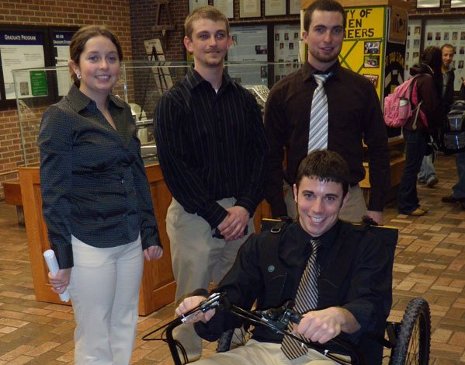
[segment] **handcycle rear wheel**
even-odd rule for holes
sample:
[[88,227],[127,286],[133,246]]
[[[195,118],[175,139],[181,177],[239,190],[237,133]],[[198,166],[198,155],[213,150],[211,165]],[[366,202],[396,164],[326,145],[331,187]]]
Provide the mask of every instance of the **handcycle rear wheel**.
[[430,346],[431,328],[430,310],[427,301],[422,298],[414,298],[409,302],[403,317],[398,338],[395,346],[392,351],[391,359],[389,365],[428,365],[429,361]]

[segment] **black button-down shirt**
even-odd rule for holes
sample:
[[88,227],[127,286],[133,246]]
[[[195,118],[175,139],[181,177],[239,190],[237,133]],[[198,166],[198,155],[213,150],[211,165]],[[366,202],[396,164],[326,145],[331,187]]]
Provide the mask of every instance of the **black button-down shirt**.
[[221,86],[218,92],[194,70],[190,68],[184,80],[176,85],[162,96],[155,112],[156,117],[155,130],[158,156],[165,180],[174,197],[188,213],[195,213],[204,218],[215,229],[227,215],[226,210],[218,204],[217,200],[233,197],[237,199],[235,205],[245,207],[252,216],[263,195],[264,166],[267,146],[261,114],[258,105],[251,94],[224,73]]
[[116,126],[116,131],[107,121],[94,102],[82,93],[74,84],[66,97],[47,109],[42,118],[38,140],[41,157],[41,166],[40,170],[44,217],[46,222],[51,245],[56,253],[60,268],[73,267],[71,235],[90,245],[97,247],[113,247],[135,241],[140,233],[143,248],[160,244],[149,187],[140,153],[140,143],[136,134],[136,128],[128,105],[115,96],[109,96],[109,110]]

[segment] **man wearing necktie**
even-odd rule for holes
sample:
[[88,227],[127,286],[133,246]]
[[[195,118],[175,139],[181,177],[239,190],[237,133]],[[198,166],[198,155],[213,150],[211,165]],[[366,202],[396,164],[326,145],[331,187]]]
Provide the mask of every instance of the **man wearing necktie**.
[[[277,233],[265,232],[251,236],[242,247],[232,268],[214,291],[226,293],[229,302],[249,310],[255,302],[257,311],[279,307],[288,301],[296,302],[294,309],[303,315],[299,325],[291,328],[297,336],[325,345],[331,352],[340,353],[341,349],[327,342],[340,334],[356,345],[365,357],[366,363],[372,365],[381,363],[382,347],[376,340],[377,336],[382,335],[392,299],[392,295],[388,255],[383,244],[373,236],[372,228],[353,225],[339,220],[338,216],[342,205],[347,196],[349,171],[346,162],[335,152],[323,150],[311,152],[300,164],[297,174],[296,183],[293,187],[299,215],[298,221],[289,224]],[[193,363],[197,365],[219,364],[224,365],[271,365],[336,364],[321,353],[276,333],[264,326],[256,326],[252,331],[252,338],[244,345],[224,353],[219,353]],[[218,309],[199,314],[195,319],[195,329],[200,336],[211,341],[215,340],[226,330],[241,326],[241,320],[226,310]],[[175,313],[180,316],[196,306],[208,296],[207,290],[198,290],[182,301]]]
[[[349,196],[341,212],[340,218],[352,222],[360,222],[363,216],[368,216],[379,224],[383,221],[382,215],[385,197],[390,186],[390,172],[386,128],[384,123],[379,100],[374,87],[367,78],[341,66],[338,59],[342,46],[346,21],[346,14],[343,7],[335,0],[316,0],[305,10],[303,38],[308,49],[307,62],[297,71],[277,82],[271,90],[265,108],[265,129],[270,147],[269,166],[265,196],[271,206],[273,217],[288,216],[295,217],[295,206],[293,202],[291,188],[294,183],[299,162],[311,151],[326,148],[337,152],[347,161],[350,171],[350,182]],[[359,183],[365,177],[364,156],[368,160],[371,190],[367,209]],[[367,147],[367,156],[364,155],[364,143]],[[283,194],[283,181],[285,190],[288,194]],[[364,58],[360,58],[361,66]]]

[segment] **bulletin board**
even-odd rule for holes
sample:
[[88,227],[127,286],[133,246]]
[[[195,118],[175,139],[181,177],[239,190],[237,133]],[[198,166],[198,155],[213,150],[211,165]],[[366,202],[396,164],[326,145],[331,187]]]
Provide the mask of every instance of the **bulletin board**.
[[385,6],[378,7],[354,7],[347,8],[347,24],[345,30],[345,36],[341,52],[339,57],[341,65],[351,70],[368,78],[374,85],[379,97],[382,97],[384,69],[384,57],[385,51],[386,23],[387,11]]
[[[0,109],[9,108],[16,106],[16,94],[15,85],[19,85],[19,97],[35,97],[48,99],[63,94],[63,80],[64,74],[58,74],[54,80],[48,80],[45,71],[31,71],[24,79],[14,81],[12,70],[16,69],[35,68],[41,69],[45,67],[65,65],[69,56],[69,42],[77,27],[44,27],[5,25],[0,25]],[[51,89],[55,95],[49,95]]]

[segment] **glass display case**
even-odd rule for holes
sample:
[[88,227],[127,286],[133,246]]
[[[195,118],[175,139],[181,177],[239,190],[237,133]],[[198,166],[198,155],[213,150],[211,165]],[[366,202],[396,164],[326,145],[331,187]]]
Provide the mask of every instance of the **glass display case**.
[[[147,164],[156,162],[156,147],[153,132],[153,120],[154,112],[160,96],[177,82],[183,79],[187,71],[192,65],[187,63],[175,62],[131,61],[123,63],[120,80],[113,90],[114,94],[119,96],[129,104],[138,129],[138,135],[142,145],[142,156]],[[13,71],[21,142],[21,150],[24,161],[24,166],[34,166],[39,164],[39,154],[36,142],[42,115],[46,108],[66,95],[72,83],[69,73],[68,67],[52,67],[50,68],[18,69]],[[230,76],[250,90],[256,98],[259,104],[263,109],[269,90],[273,84],[285,74],[290,73],[298,68],[298,64],[290,62],[272,63],[242,63],[227,63],[226,68]]]

